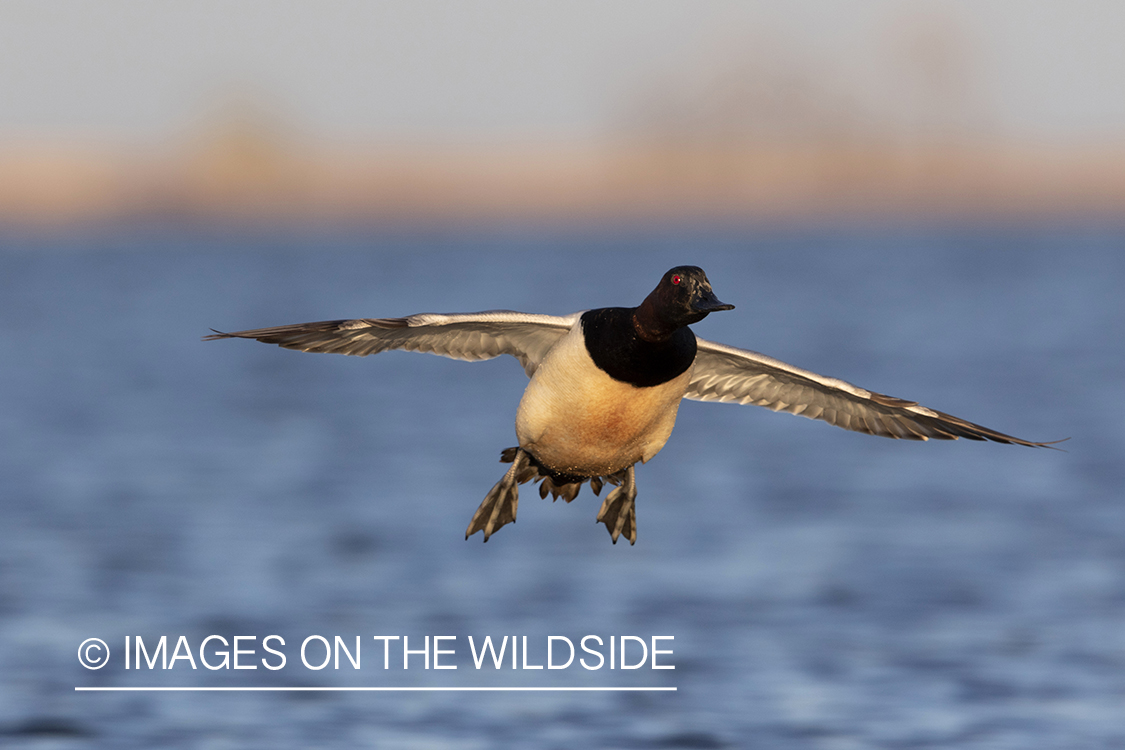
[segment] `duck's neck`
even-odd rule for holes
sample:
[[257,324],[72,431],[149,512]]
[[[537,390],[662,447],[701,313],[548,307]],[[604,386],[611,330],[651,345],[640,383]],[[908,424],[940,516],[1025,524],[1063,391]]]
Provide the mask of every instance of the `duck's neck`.
[[638,337],[643,340],[654,343],[666,341],[682,326],[664,320],[657,312],[657,306],[651,295],[641,303],[641,305],[634,309],[632,316],[632,325]]

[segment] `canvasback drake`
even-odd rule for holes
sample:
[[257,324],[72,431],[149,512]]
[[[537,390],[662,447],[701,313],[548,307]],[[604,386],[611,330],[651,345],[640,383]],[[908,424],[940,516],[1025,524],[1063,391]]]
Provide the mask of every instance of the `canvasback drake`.
[[845,429],[890,438],[916,440],[965,438],[1036,447],[1051,445],[1016,438],[909,401],[869,391],[837,379],[805,371],[759,353],[698,339],[688,327],[714,312],[734,309],[718,300],[702,268],[681,265],[668,271],[640,306],[601,308],[558,317],[499,310],[465,314],[418,314],[403,318],[336,320],[214,334],[203,339],[245,338],[303,351],[365,356],[388,350],[420,351],[473,362],[507,354],[519,360],[530,380],[518,408],[515,426],[519,445],[502,451],[501,461],[513,464],[478,507],[467,528],[466,538],[481,530],[485,542],[501,527],[516,520],[519,484],[539,480],[539,493],[571,502],[587,480],[597,496],[606,482],[617,485],[606,497],[595,520],[606,525],[614,544],[621,535],[636,544],[634,464],[647,462],[661,450],[671,434],[681,399],[748,403],[827,422]]

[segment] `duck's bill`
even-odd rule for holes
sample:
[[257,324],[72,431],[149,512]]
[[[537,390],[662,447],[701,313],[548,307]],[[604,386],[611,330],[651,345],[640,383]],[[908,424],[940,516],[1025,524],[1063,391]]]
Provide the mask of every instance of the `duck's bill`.
[[733,310],[734,305],[721,302],[712,292],[705,292],[692,302],[692,310],[699,313],[709,313],[718,311]]

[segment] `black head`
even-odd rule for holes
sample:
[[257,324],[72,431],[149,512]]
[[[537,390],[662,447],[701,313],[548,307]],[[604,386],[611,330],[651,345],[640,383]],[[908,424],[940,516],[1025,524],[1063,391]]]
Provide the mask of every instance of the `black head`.
[[694,266],[678,266],[668,271],[657,286],[637,310],[637,320],[645,329],[662,334],[700,321],[712,312],[735,309],[733,305],[723,303],[717,299],[703,270]]

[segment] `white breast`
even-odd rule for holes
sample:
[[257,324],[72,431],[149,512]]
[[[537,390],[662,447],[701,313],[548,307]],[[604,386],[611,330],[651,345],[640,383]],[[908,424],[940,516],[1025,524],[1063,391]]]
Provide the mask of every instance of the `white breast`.
[[646,462],[661,450],[672,431],[679,404],[691,380],[692,367],[669,382],[657,386],[641,388],[615,380],[597,367],[587,353],[579,321],[550,351],[537,369],[522,398],[516,418],[516,430],[520,445],[544,465],[558,472],[583,476],[603,476],[617,472],[639,461]]

